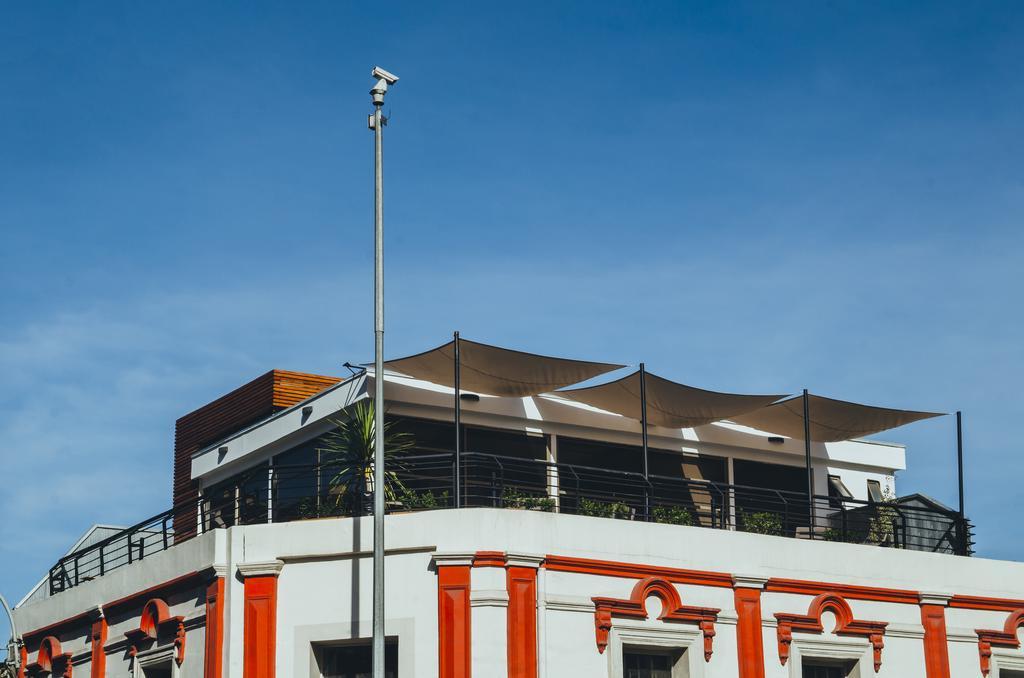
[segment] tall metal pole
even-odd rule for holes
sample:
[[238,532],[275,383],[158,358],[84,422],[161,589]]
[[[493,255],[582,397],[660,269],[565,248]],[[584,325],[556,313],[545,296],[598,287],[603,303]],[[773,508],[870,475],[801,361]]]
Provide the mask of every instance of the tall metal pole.
[[378,80],[370,91],[374,108],[370,123],[375,135],[375,233],[374,248],[375,252],[374,309],[375,342],[374,405],[374,467],[373,478],[374,486],[373,537],[373,607],[372,678],[385,678],[384,537],[385,491],[384,406],[384,374],[383,359],[384,313],[383,228],[383,158],[382,154],[383,130],[386,120],[382,115],[382,108],[387,87],[396,83],[399,78],[375,66],[371,75]]
[[958,472],[959,510],[959,515],[962,522],[965,516],[964,485],[963,456],[962,416],[961,411],[956,411],[957,442]]
[[456,509],[461,507],[461,453],[462,439],[461,424],[460,361],[460,338],[459,331],[454,331],[454,396],[455,430],[454,479],[454,496]]
[[646,390],[646,374],[645,365],[642,361],[639,366],[641,410],[642,443],[643,463],[643,475],[645,480],[644,499],[645,520],[650,520],[649,472],[648,443],[647,405]]
[[815,518],[813,486],[813,475],[811,455],[810,413],[809,398],[808,389],[803,389],[802,400],[803,399],[804,440],[805,446],[805,459],[807,475],[807,493],[809,505],[808,508],[809,524],[808,533],[809,538],[813,539]]

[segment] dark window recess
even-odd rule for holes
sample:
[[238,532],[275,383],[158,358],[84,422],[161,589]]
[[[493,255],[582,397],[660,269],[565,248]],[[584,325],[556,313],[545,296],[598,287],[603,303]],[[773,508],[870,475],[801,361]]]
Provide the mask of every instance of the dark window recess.
[[558,437],[558,459],[559,463],[638,473],[642,473],[642,448],[638,446],[618,445],[609,443],[565,437]]
[[422,454],[433,454],[450,453],[454,451],[455,443],[455,429],[453,421],[439,421],[401,416],[389,417],[392,422],[390,430],[397,432],[405,432],[412,436],[415,444],[415,453]]
[[[370,678],[372,671],[372,648],[370,644],[360,644],[321,646],[315,650],[321,676],[325,678]],[[388,641],[385,646],[385,678],[398,678],[398,643]]]
[[805,467],[783,465],[736,459],[734,463],[734,481],[736,485],[759,488],[774,489],[798,493],[807,494],[807,473]]
[[232,478],[228,480],[210,487],[203,490],[203,517],[205,530],[230,527],[236,524],[235,515],[236,479]]
[[867,487],[869,500],[873,502],[883,502],[883,494],[881,490],[880,482],[877,480],[867,480]]
[[739,527],[743,529],[745,518],[757,514],[771,514],[777,518],[782,535],[793,535],[798,528],[808,525],[807,484],[806,468],[745,460],[734,460],[734,482],[737,487],[733,490]]
[[532,435],[522,432],[486,428],[464,427],[465,451],[526,459],[545,460],[547,452],[547,443],[546,436],[540,435]]
[[661,450],[649,449],[649,470],[652,475],[658,475],[667,477],[718,482],[727,482],[727,463],[724,458],[700,455],[685,455],[680,453]]
[[623,654],[623,678],[672,678],[673,667],[676,660],[671,654],[663,653],[633,652],[628,651]]
[[273,487],[273,521],[279,522],[318,516],[319,479],[313,469],[319,462],[319,448],[322,444],[320,438],[306,442],[274,458]]
[[236,524],[250,524],[266,522],[267,516],[268,484],[269,462],[264,462],[238,475],[234,476],[203,491],[203,512],[205,528],[210,529],[232,526]]
[[849,674],[848,670],[842,666],[836,665],[814,664],[805,662],[802,667],[802,678],[846,678]]
[[268,505],[268,498],[269,462],[264,462],[241,474],[239,489],[239,524],[252,524],[265,523],[267,519]]

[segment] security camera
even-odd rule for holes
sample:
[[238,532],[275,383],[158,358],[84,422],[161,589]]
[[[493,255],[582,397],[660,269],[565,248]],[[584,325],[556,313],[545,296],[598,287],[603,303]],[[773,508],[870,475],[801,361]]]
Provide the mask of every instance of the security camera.
[[379,67],[373,67],[372,76],[379,79],[383,79],[388,85],[393,85],[400,79],[395,75]]

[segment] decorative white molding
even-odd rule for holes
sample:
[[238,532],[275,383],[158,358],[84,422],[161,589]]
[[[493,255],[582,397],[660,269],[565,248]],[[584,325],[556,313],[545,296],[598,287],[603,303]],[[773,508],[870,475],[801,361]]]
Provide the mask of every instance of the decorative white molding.
[[745,588],[763,590],[769,578],[759,576],[735,574],[733,577],[733,584],[735,588]]
[[444,566],[471,566],[475,556],[475,552],[439,552],[432,555],[432,563],[435,567]]
[[592,599],[580,596],[558,596],[549,594],[544,598],[543,602],[545,609],[557,611],[576,612],[593,615],[595,611],[595,606]]
[[923,626],[918,624],[903,624],[889,623],[885,631],[885,638],[896,638],[919,639],[923,639],[925,634]]
[[952,642],[968,643],[973,645],[977,645],[979,639],[976,631],[972,629],[951,627],[947,627],[946,631],[947,641]]
[[672,671],[674,676],[679,668],[687,678],[704,678],[707,663],[703,655],[703,646],[704,640],[701,632],[695,627],[691,628],[684,625],[667,625],[654,621],[619,623],[610,629],[608,658],[609,662],[609,677],[614,678],[623,678],[623,653],[625,647],[643,647],[662,650],[676,650],[683,654],[678,659],[677,668]]
[[507,591],[503,589],[485,589],[481,590],[471,590],[470,595],[470,607],[493,607],[506,608],[509,603],[509,597]]
[[853,639],[833,636],[829,637],[811,636],[798,632],[794,632],[789,661],[787,663],[790,678],[800,678],[802,674],[802,666],[804,658],[826,659],[855,663],[855,670],[849,675],[861,678],[867,678],[875,675],[872,664],[872,648],[866,639]]
[[927,592],[923,591],[919,593],[919,600],[921,605],[937,605],[946,607],[953,596],[951,594],[936,592]]
[[229,571],[228,565],[224,564],[214,564],[209,568],[212,572],[215,577],[226,577]]
[[539,568],[544,559],[544,555],[508,552],[506,555],[506,566],[526,567]]
[[244,563],[238,563],[237,568],[238,573],[243,578],[262,576],[278,576],[282,570],[285,563],[281,560],[275,559],[275,560]]

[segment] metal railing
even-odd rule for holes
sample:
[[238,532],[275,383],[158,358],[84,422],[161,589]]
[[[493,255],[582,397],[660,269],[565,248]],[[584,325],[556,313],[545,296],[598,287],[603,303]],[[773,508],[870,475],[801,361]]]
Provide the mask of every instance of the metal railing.
[[[461,454],[462,505],[559,513],[730,530],[814,540],[834,541],[965,555],[972,554],[971,524],[952,511],[887,502],[882,503],[816,495],[810,505],[805,493],[656,475],[644,478],[642,474],[483,453]],[[372,514],[371,473],[355,473],[338,463],[313,466],[276,466],[249,471],[207,493],[199,502],[199,532],[244,525]],[[191,505],[166,511],[106,539],[62,557],[50,571],[50,593],[54,594],[175,545],[174,515],[193,515]],[[407,455],[389,460],[386,508],[390,513],[451,508],[454,504],[455,455],[444,453]],[[178,542],[192,535],[184,528]]]

